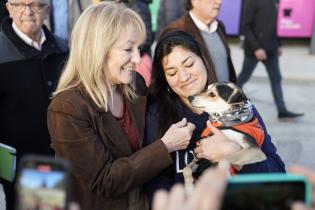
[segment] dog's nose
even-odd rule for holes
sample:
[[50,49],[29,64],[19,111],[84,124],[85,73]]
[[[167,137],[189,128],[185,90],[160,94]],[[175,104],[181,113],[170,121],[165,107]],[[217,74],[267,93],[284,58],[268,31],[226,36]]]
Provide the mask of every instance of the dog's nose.
[[195,96],[190,96],[188,97],[189,101],[189,102],[193,101],[194,97]]

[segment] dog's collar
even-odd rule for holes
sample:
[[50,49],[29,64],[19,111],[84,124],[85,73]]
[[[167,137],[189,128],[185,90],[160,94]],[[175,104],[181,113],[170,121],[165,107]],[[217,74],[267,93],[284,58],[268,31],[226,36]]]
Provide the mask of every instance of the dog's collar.
[[253,116],[253,105],[248,99],[246,102],[242,102],[231,104],[232,108],[226,111],[219,113],[218,112],[214,113],[210,113],[210,114],[209,118],[211,122],[217,122],[221,124],[226,127],[229,127],[240,124],[245,123],[251,120]]

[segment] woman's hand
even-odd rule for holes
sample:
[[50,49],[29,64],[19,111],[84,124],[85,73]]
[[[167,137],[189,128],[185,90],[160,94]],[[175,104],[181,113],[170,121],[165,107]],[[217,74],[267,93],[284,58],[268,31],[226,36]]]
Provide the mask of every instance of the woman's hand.
[[193,192],[191,196],[187,197],[185,193],[184,186],[180,184],[173,186],[170,192],[164,190],[160,190],[155,193],[153,201],[153,210],[215,210],[219,210],[222,202],[222,198],[224,194],[226,186],[227,171],[228,169],[211,168],[204,172],[201,177],[197,180],[196,185]]
[[207,159],[211,161],[215,161],[217,162],[225,158],[224,157],[224,156],[241,150],[241,146],[235,142],[232,141],[228,139],[228,138],[222,131],[211,125],[211,124],[208,120],[207,124],[208,128],[210,128],[213,133],[213,135],[209,137],[203,139],[198,142],[194,151],[198,159],[199,158],[203,158]]
[[170,153],[174,151],[185,149],[186,149],[189,144],[192,134],[195,128],[195,126],[191,123],[187,122],[187,118],[183,118],[182,120],[174,124],[169,128],[161,139]]
[[311,184],[313,189],[312,192],[312,204],[311,208],[308,208],[305,204],[301,202],[297,202],[293,204],[291,209],[294,210],[314,210],[315,208],[315,190],[314,192],[315,186],[315,171],[311,170],[311,169],[299,166],[291,166],[288,171],[291,173],[293,173],[303,175],[308,179]]

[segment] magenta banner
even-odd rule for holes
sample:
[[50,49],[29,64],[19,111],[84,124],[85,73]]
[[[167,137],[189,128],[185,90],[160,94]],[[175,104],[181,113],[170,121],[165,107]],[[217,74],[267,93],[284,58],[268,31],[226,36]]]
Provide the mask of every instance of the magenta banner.
[[223,21],[228,35],[237,35],[239,34],[240,24],[241,14],[242,0],[222,0],[222,3],[220,13],[218,17],[218,19]]
[[315,13],[315,0],[280,0],[279,4],[278,25],[278,35],[281,37],[311,37],[312,33],[313,24]]

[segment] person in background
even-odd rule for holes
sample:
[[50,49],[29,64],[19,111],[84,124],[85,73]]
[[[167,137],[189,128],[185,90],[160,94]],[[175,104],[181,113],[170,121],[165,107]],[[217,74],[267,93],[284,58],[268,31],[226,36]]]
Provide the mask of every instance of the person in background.
[[71,32],[75,23],[82,12],[89,6],[94,3],[98,3],[102,0],[51,0],[51,4],[52,10],[49,24],[50,22],[51,31],[55,34],[59,36],[68,41],[70,38]]
[[6,0],[0,0],[0,24],[4,18],[8,15],[8,12],[5,6],[6,2]]
[[131,0],[128,5],[133,10],[139,14],[143,21],[145,25],[146,31],[146,38],[145,42],[141,45],[140,50],[141,62],[140,64],[135,66],[135,70],[142,75],[145,80],[146,86],[149,86],[151,83],[152,62],[151,53],[151,46],[153,42],[153,36],[151,20],[151,13],[149,8],[149,4],[153,1],[151,0]]
[[68,26],[68,1],[64,0],[51,0],[51,10],[52,10],[50,19],[50,23],[51,31],[56,35],[64,39],[64,40],[68,40],[68,33],[69,35]]
[[279,57],[282,53],[280,41],[277,35],[277,15],[278,1],[274,0],[267,0],[263,1],[257,0],[248,0],[244,3],[242,26],[242,32],[245,38],[244,47],[244,60],[242,69],[238,79],[237,84],[242,88],[244,85],[250,78],[258,62],[262,62],[264,65],[267,71],[271,85],[272,92],[277,109],[279,119],[299,117],[305,115],[301,113],[295,113],[287,110],[284,100],[281,82],[282,78],[279,66]]
[[153,1],[151,0],[113,0],[114,2],[119,3],[123,3],[130,8],[139,14],[143,21],[145,25],[146,31],[146,39],[139,49],[140,50],[141,62],[135,66],[135,70],[145,79],[145,82],[147,87],[150,85],[151,81],[152,62],[151,53],[151,46],[153,42],[153,36],[151,18],[151,13],[149,8],[149,4]]
[[[158,189],[168,189],[176,183],[184,181],[182,171],[185,166],[192,161],[195,154],[199,158],[206,158],[211,161],[218,160],[241,149],[239,145],[228,140],[228,137],[223,132],[218,129],[211,127],[214,135],[202,141],[196,151],[196,145],[199,140],[209,118],[209,114],[201,111],[193,107],[189,102],[188,97],[199,93],[207,89],[208,85],[212,84],[215,79],[211,77],[210,70],[206,68],[205,63],[206,58],[203,54],[197,41],[190,35],[182,31],[176,31],[167,34],[158,41],[154,55],[153,63],[152,82],[150,89],[150,96],[152,103],[148,108],[146,115],[146,144],[150,145],[160,138],[169,126],[181,119],[186,118],[188,122],[194,124],[195,128],[190,143],[187,148],[182,150],[171,153],[174,164],[166,169],[162,174],[155,178],[146,185],[150,202],[154,192]],[[263,132],[261,148],[267,158],[266,160],[258,163],[235,167],[237,174],[247,173],[278,172],[285,172],[284,164],[278,155],[277,151],[268,134],[263,121],[255,108],[253,110],[254,117],[258,120],[257,126],[250,126],[251,130],[258,128]],[[202,153],[203,149],[208,152]]]
[[6,210],[6,206],[5,195],[2,184],[0,182],[0,210]]
[[181,17],[186,13],[185,4],[185,0],[171,0],[173,1],[167,0],[160,0],[159,11],[158,9],[157,31],[155,35],[156,38],[158,38],[160,34],[168,24],[177,19]]
[[82,13],[74,27],[71,37],[70,55],[48,110],[48,126],[56,156],[67,159],[71,163],[72,185],[70,199],[79,203],[82,210],[129,210],[148,209],[148,205],[144,191],[143,184],[159,174],[163,170],[172,164],[171,152],[186,148],[189,143],[194,126],[185,119],[180,120],[172,125],[162,136],[151,145],[144,147],[143,143],[146,105],[146,88],[143,78],[132,69],[140,62],[140,55],[138,49],[145,39],[145,25],[138,14],[121,3],[105,1],[90,6]]
[[[65,41],[51,33],[42,23],[48,18],[50,13],[50,0],[10,0],[6,2],[6,7],[10,15],[3,20],[1,25],[0,40],[0,134],[1,142],[16,148],[18,160],[22,155],[30,153],[48,155],[53,153],[50,147],[50,139],[47,127],[47,109],[50,98],[56,82],[59,76],[61,68],[67,56],[68,49]],[[6,197],[8,210],[14,210],[14,184],[3,181]]]
[[227,81],[236,82],[236,76],[234,67],[232,63],[231,57],[225,30],[223,23],[217,19],[220,9],[222,0],[187,0],[186,3],[187,14],[169,24],[163,31],[160,37],[162,37],[166,34],[172,31],[181,30],[186,32],[193,36],[198,41],[202,48],[206,57],[205,62],[207,69],[211,70],[209,73],[209,77],[213,78],[217,81]]

